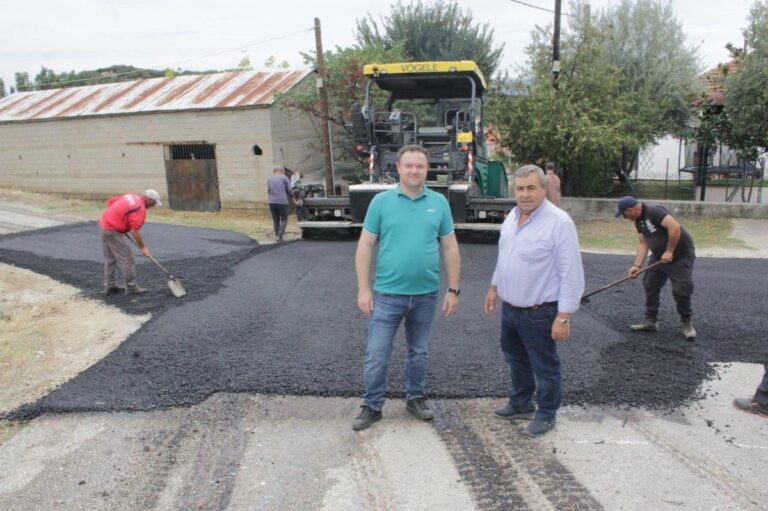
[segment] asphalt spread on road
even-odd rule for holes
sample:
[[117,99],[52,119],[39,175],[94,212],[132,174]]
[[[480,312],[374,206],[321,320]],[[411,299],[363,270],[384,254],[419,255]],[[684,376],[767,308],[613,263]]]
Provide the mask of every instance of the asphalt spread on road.
[[[215,393],[226,392],[353,397],[361,395],[366,320],[357,309],[353,241],[301,241],[261,246],[246,236],[218,230],[149,224],[142,231],[155,257],[173,273],[182,277],[188,295],[177,300],[166,287],[164,274],[138,256],[139,283],[150,291],[140,296],[102,296],[101,291],[103,266],[98,228],[93,222],[45,229],[0,237],[0,261],[38,272],[81,289],[84,296],[101,300],[132,314],[152,313],[152,319],[101,361],[36,402],[19,407],[4,418],[26,420],[42,413],[147,410],[199,403]],[[694,324],[699,334],[694,344],[677,336],[677,319],[669,285],[663,290],[659,332],[654,334],[629,333],[627,325],[642,318],[644,297],[640,278],[593,296],[574,317],[572,339],[559,345],[563,369],[563,404],[642,406],[669,411],[704,396],[697,393],[703,381],[715,375],[711,362],[765,362],[768,343],[768,317],[763,313],[768,299],[768,274],[765,260],[699,258],[695,266]],[[506,395],[510,377],[499,348],[499,318],[482,314],[483,299],[495,265],[496,247],[491,244],[462,244],[462,291],[459,311],[448,320],[438,315],[433,326],[428,369],[429,395],[436,398],[502,397]],[[632,256],[583,254],[588,291],[624,276]],[[404,339],[401,328],[396,340],[389,371],[388,397],[403,398]]]

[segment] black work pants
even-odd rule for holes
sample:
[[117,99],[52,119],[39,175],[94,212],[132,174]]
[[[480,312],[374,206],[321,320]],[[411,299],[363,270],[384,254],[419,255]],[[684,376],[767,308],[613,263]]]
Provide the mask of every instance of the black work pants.
[[[677,308],[677,312],[682,319],[686,319],[692,316],[691,298],[694,288],[692,275],[695,256],[691,256],[660,265],[646,272],[643,281],[646,297],[646,309],[645,314],[650,317],[657,318],[660,304],[660,292],[668,280],[672,282],[672,292]],[[647,264],[652,264],[660,260],[652,256]]]
[[276,236],[281,237],[284,233],[287,226],[288,218],[288,204],[277,204],[269,203],[269,208],[272,218],[274,231]]

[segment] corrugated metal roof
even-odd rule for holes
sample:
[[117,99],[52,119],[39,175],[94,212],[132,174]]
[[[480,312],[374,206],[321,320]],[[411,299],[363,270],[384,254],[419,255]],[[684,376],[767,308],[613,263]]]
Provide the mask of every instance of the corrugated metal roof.
[[271,105],[275,94],[288,91],[312,71],[231,72],[201,75],[189,75],[164,78],[142,79],[135,81],[68,88],[16,93],[0,99],[0,122],[26,121],[91,116],[170,111],[254,107]]

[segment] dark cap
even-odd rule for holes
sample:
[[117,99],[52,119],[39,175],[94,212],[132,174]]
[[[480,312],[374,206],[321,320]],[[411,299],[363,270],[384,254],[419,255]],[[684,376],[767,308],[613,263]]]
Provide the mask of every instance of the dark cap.
[[617,204],[617,211],[614,216],[617,218],[621,217],[626,209],[634,207],[638,203],[637,199],[631,196],[625,196],[618,199]]
[[555,163],[550,161],[551,162],[547,162],[545,166],[545,170],[555,170]]

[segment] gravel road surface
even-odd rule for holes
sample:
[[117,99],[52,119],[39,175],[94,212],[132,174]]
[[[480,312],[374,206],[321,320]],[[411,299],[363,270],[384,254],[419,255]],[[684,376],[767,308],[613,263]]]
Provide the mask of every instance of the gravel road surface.
[[[402,343],[395,349],[390,370],[390,399],[383,421],[360,435],[349,428],[361,391],[365,323],[354,302],[353,242],[297,242],[262,247],[246,237],[221,231],[148,224],[144,232],[151,249],[164,265],[183,277],[189,295],[173,299],[162,275],[146,261],[139,261],[139,279],[151,292],[139,297],[103,297],[99,294],[102,269],[98,228],[92,223],[57,227],[0,237],[0,260],[53,277],[130,314],[151,313],[153,318],[108,356],[42,399],[18,408],[5,418],[35,419],[0,447],[0,508],[12,511],[31,509],[481,509],[762,509],[768,490],[749,483],[755,469],[768,463],[767,421],[733,411],[729,400],[754,390],[766,352],[768,276],[764,260],[700,258],[696,264],[695,322],[699,335],[693,345],[676,336],[674,308],[668,288],[663,295],[660,333],[651,336],[627,332],[627,325],[642,315],[641,283],[631,282],[597,295],[576,315],[573,339],[562,345],[565,403],[555,431],[538,441],[522,437],[519,425],[493,419],[489,413],[505,396],[508,377],[498,347],[498,319],[482,316],[481,306],[496,256],[493,245],[462,245],[462,302],[457,316],[436,320],[430,354],[429,384],[437,419],[430,425],[413,420],[402,409]],[[624,275],[630,256],[583,254],[589,291]]]
[[[183,277],[189,295],[181,300],[172,298],[164,285],[164,276],[146,262],[139,265],[141,283],[151,288],[149,295],[106,299],[127,312],[156,312],[152,320],[103,360],[40,401],[17,411],[15,417],[29,417],[45,412],[147,410],[199,403],[217,392],[253,392],[271,394],[354,397],[361,395],[361,364],[365,347],[365,322],[355,306],[354,243],[301,241],[263,247],[242,236],[221,231],[148,224],[145,235],[159,260]],[[564,402],[571,404],[640,405],[656,409],[672,409],[701,396],[695,392],[712,372],[711,362],[761,362],[766,352],[768,319],[763,313],[768,279],[763,260],[699,259],[696,264],[695,324],[699,334],[694,344],[677,337],[677,321],[669,290],[664,295],[659,334],[628,333],[627,325],[642,315],[642,288],[638,280],[597,295],[575,316],[573,339],[561,345],[564,370]],[[431,396],[445,398],[504,397],[509,378],[498,347],[498,317],[488,318],[480,310],[494,264],[497,249],[491,245],[462,245],[462,300],[458,314],[435,322],[430,353],[429,380]],[[78,224],[0,238],[0,259],[61,280],[98,297],[101,271],[97,226]],[[595,288],[625,274],[627,256],[584,254],[588,288]],[[403,396],[402,362],[404,353],[402,341],[395,349],[390,370],[390,397]]]

